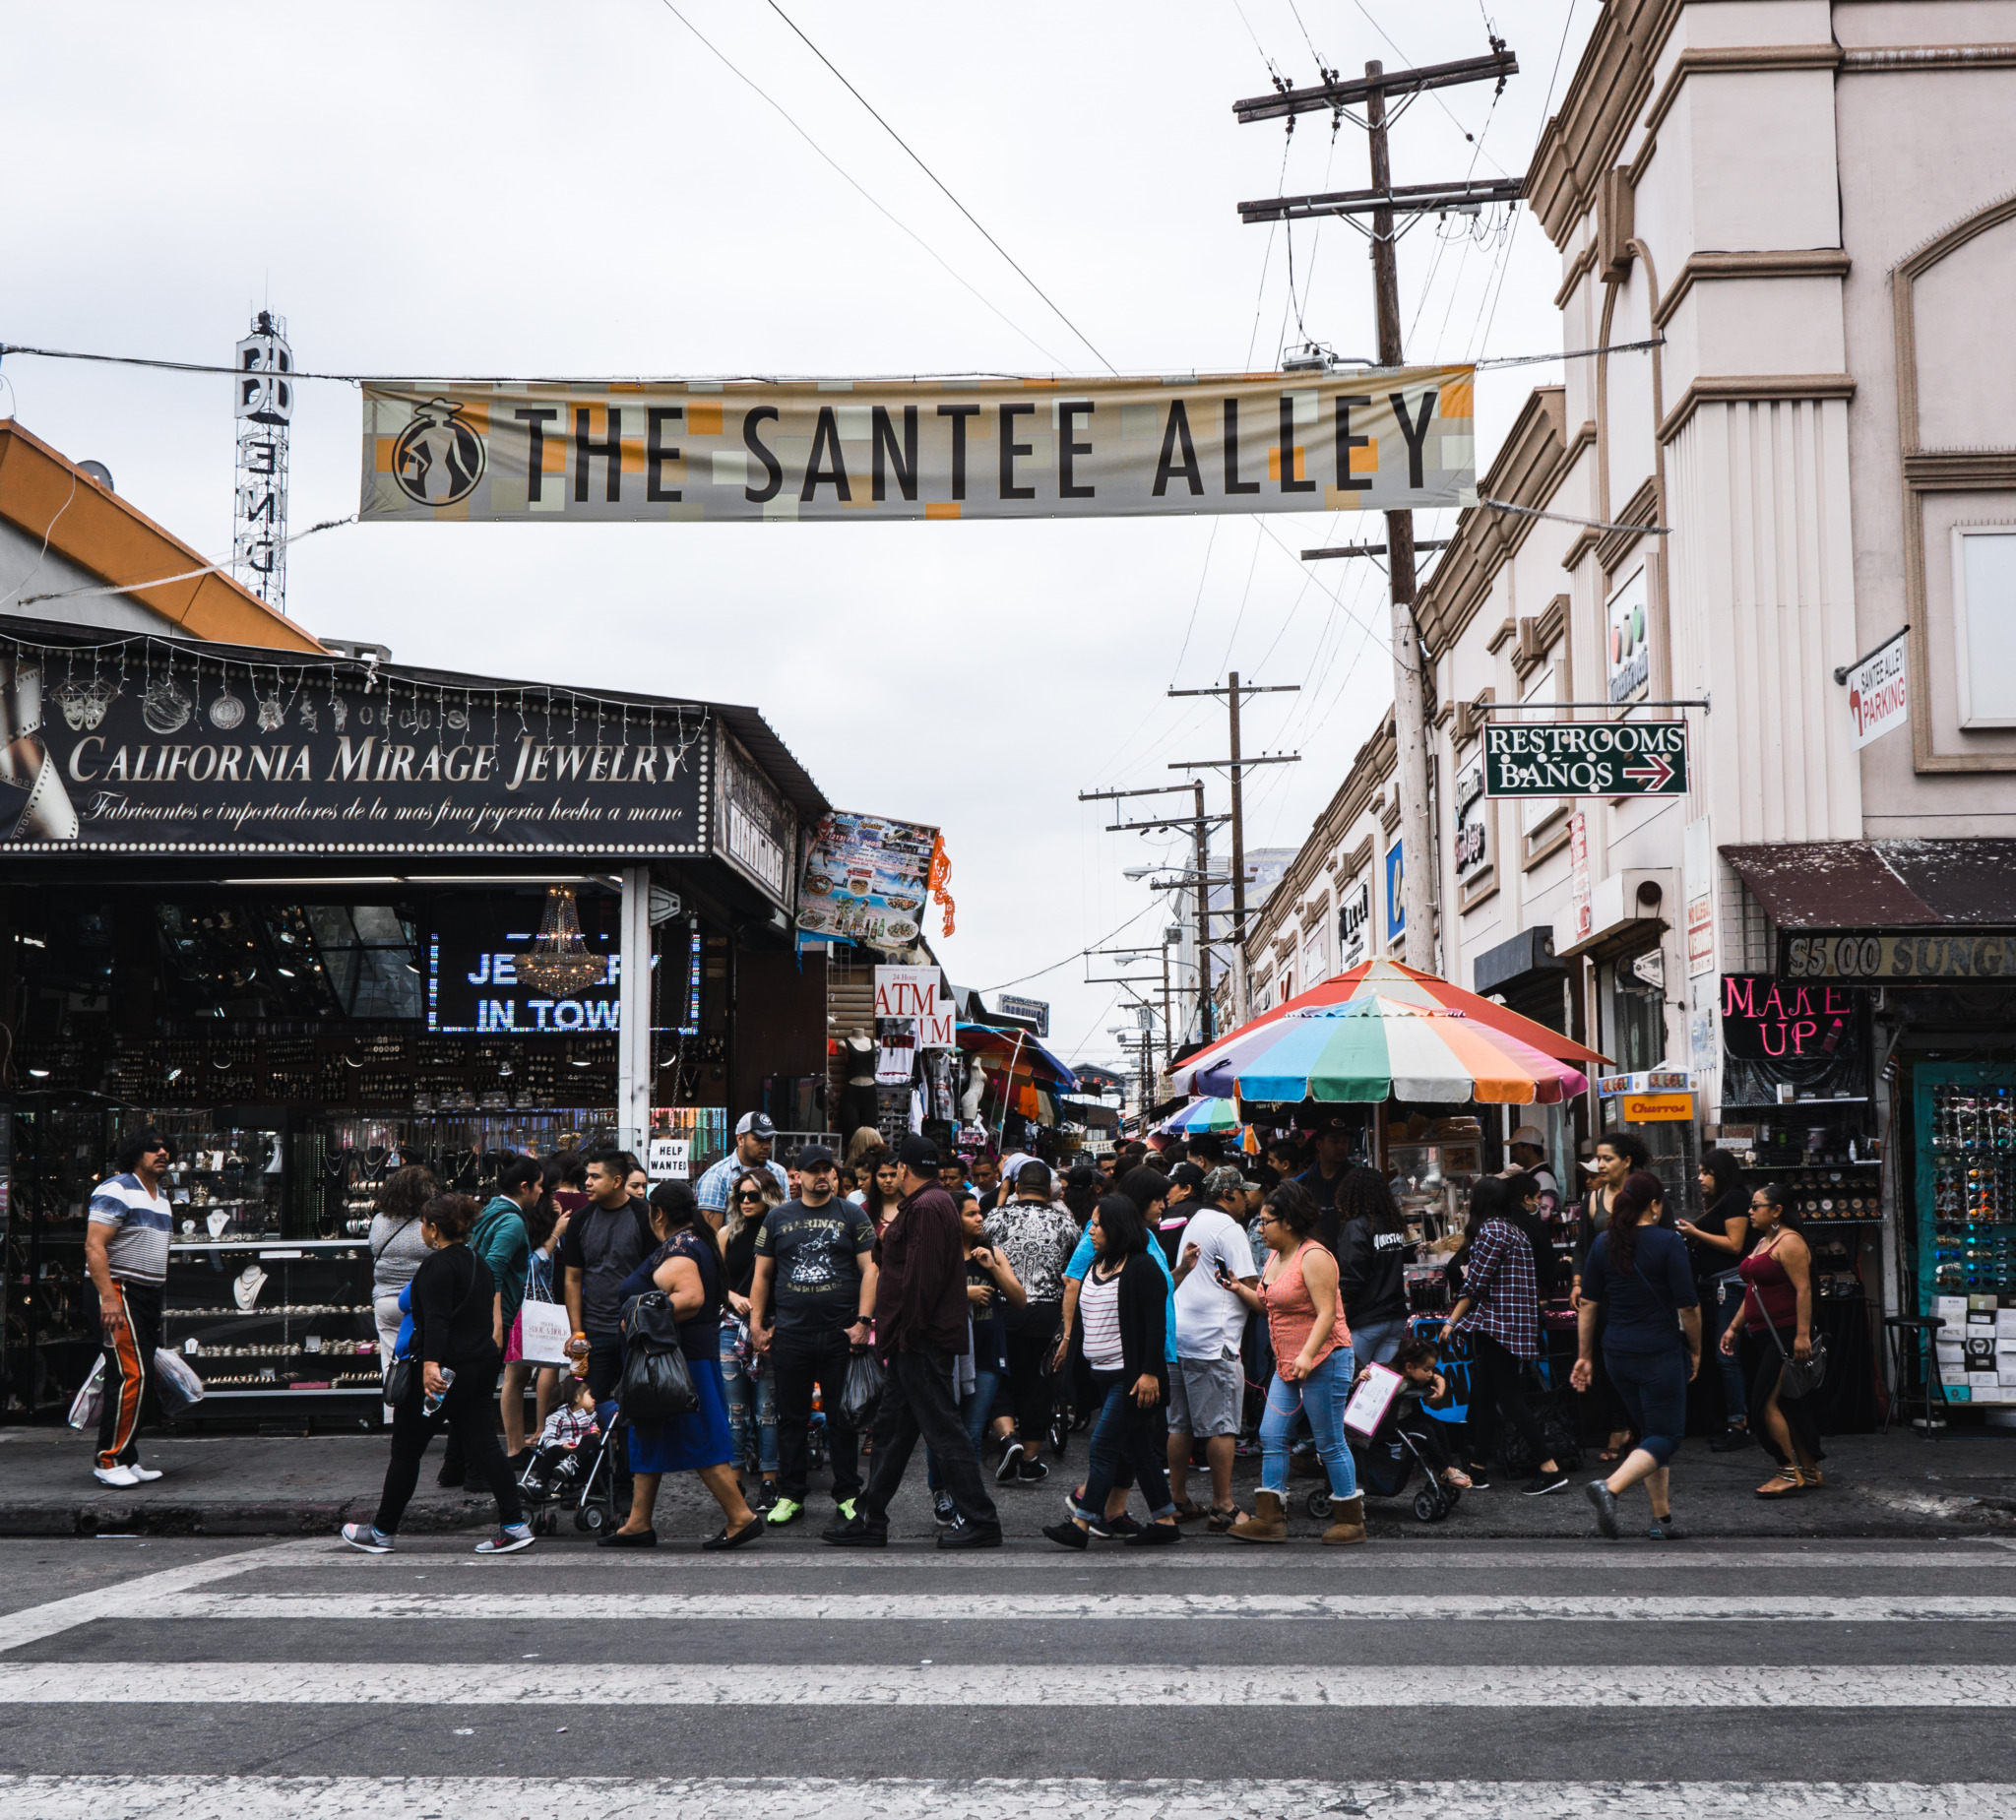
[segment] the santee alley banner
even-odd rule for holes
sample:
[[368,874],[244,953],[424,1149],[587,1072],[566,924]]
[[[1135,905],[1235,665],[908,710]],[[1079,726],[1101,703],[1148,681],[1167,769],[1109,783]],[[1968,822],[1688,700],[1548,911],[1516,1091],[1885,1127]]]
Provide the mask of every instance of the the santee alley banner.
[[472,384],[372,383],[363,388],[362,517],[367,520],[861,520],[1304,512],[1448,507],[1470,502],[1475,484],[1472,367],[1102,381],[1001,380]]
[[653,855],[706,852],[712,728],[700,705],[613,703],[557,689],[454,684],[326,663],[225,661],[147,639],[94,651],[32,648],[0,637],[0,854],[72,853]]

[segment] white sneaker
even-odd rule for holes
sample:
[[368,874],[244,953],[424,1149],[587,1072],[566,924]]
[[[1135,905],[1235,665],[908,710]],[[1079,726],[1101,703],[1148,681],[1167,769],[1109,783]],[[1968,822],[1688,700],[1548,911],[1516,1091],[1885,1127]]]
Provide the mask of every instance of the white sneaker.
[[146,1482],[156,1480],[163,1476],[161,1470],[148,1468],[135,1464],[127,1469],[132,1475],[135,1480]]
[[121,1464],[109,1469],[99,1467],[94,1468],[94,1475],[100,1483],[119,1488],[130,1488],[142,1482],[133,1468]]

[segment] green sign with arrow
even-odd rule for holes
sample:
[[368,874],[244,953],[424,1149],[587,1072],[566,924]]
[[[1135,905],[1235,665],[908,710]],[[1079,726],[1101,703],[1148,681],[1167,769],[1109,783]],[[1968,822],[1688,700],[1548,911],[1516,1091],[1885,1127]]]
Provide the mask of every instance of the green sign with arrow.
[[1682,795],[1688,789],[1686,726],[1683,721],[1489,723],[1481,730],[1485,795],[1494,798],[1583,796]]

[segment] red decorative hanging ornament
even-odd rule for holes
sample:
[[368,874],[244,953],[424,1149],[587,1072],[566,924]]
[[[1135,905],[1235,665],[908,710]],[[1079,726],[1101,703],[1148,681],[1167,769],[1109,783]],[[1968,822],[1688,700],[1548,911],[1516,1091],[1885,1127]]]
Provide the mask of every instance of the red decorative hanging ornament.
[[941,835],[934,838],[934,844],[927,873],[927,884],[934,902],[943,908],[944,913],[942,935],[949,938],[955,930],[955,901],[945,889],[945,883],[950,874],[950,863]]

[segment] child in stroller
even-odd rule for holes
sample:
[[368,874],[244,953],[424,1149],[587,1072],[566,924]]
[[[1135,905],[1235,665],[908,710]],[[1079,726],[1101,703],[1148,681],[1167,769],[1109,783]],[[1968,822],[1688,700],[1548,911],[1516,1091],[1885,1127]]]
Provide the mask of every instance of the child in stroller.
[[[1372,1498],[1396,1499],[1404,1495],[1418,1466],[1425,1480],[1413,1499],[1414,1514],[1423,1523],[1443,1521],[1455,1508],[1470,1479],[1452,1465],[1442,1423],[1427,1412],[1449,1407],[1453,1393],[1439,1370],[1439,1350],[1431,1341],[1414,1341],[1400,1348],[1392,1366],[1404,1381],[1369,1439],[1346,1427],[1363,1491]],[[1306,1500],[1310,1516],[1321,1519],[1329,1516],[1329,1494],[1318,1489]]]
[[569,1393],[567,1401],[549,1416],[540,1432],[520,1483],[530,1503],[538,1504],[574,1498],[589,1481],[601,1449],[603,1434],[596,1400],[585,1379],[563,1380]]

